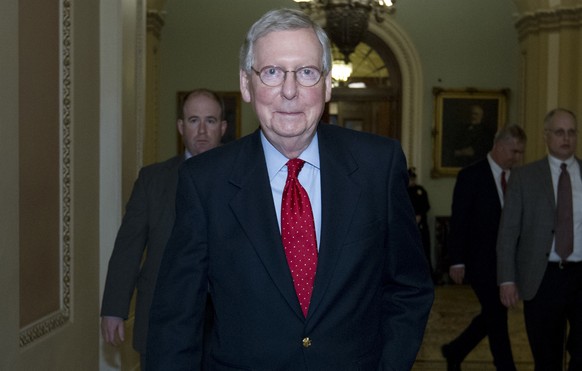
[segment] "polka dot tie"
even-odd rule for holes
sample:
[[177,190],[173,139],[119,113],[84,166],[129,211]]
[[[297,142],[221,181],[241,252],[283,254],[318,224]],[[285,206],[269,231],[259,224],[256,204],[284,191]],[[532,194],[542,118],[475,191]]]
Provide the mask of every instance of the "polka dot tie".
[[295,289],[303,314],[307,315],[313,289],[314,278],[316,271],[318,254],[313,215],[308,195],[297,179],[298,174],[304,165],[304,161],[299,159],[292,159],[287,162],[288,174],[282,197],[281,224],[282,240],[287,260],[292,276]]

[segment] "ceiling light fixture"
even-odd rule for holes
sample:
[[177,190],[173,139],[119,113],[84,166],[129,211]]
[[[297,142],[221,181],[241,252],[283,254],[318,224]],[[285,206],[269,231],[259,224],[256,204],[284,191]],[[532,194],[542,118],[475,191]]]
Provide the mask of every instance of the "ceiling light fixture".
[[364,35],[368,28],[368,22],[371,14],[373,14],[376,21],[381,23],[384,19],[386,14],[391,14],[395,11],[394,0],[294,0],[305,13],[315,18],[319,15],[324,15],[326,22],[324,27],[331,40],[338,48],[343,55],[346,64],[349,63],[349,57],[354,51],[357,45],[361,42]]
[[348,63],[342,60],[334,60],[332,67],[332,79],[333,79],[339,82],[346,82],[349,78],[352,73],[352,64],[348,62]]

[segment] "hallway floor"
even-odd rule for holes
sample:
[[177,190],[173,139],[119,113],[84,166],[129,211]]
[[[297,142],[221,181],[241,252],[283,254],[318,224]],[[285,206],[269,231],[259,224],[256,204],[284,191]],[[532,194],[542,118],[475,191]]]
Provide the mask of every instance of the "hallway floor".
[[[470,286],[466,285],[444,285],[435,287],[435,301],[429,319],[423,343],[412,371],[437,370],[446,370],[446,362],[440,351],[441,346],[455,338],[469,324],[473,317],[479,313],[480,306]],[[522,309],[521,305],[509,311],[509,324],[512,347],[515,362],[518,371],[529,371],[534,369],[530,350],[524,326]],[[462,370],[481,371],[495,370],[489,349],[487,339],[484,339],[469,355],[462,364]]]

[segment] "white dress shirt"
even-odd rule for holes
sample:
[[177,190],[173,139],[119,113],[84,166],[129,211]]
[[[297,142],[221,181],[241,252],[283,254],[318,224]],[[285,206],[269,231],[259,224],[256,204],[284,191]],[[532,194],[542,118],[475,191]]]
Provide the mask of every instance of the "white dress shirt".
[[[578,161],[573,157],[563,161],[552,156],[548,156],[549,163],[552,177],[552,181],[555,199],[557,205],[557,190],[558,182],[561,171],[560,167],[562,163],[566,163],[568,172],[569,172],[572,186],[573,214],[574,230],[574,242],[573,253],[568,257],[567,261],[577,262],[582,261],[582,180]],[[549,260],[553,262],[559,262],[560,258],[555,251],[555,239],[550,253]]]
[[502,172],[505,171],[506,182],[509,182],[510,170],[503,170],[492,158],[490,153],[487,154],[487,159],[489,163],[495,182],[502,209],[504,205],[504,195],[503,190],[501,184],[501,180]]
[[[313,213],[318,251],[320,244],[321,218],[321,184],[318,139],[317,133],[310,144],[298,157],[306,162],[299,173],[298,178],[300,183],[306,191],[309,197]],[[283,192],[287,177],[287,169],[286,164],[288,159],[276,149],[266,138],[261,131],[261,140],[265,156],[275,209],[277,214],[279,227],[281,230],[281,208]]]

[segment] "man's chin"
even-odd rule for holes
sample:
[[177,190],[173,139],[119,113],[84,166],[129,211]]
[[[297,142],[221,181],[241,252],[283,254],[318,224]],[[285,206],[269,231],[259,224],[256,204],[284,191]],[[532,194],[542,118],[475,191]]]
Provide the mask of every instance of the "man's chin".
[[206,151],[210,149],[211,149],[210,144],[208,143],[198,143],[196,147],[197,148],[199,153],[205,152]]

